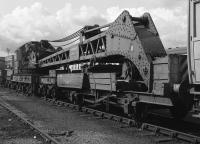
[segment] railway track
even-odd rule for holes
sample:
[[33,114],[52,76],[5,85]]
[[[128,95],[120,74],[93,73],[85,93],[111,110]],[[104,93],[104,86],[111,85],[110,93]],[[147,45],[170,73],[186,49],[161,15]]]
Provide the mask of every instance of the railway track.
[[193,118],[191,114],[184,119],[182,120],[176,120],[172,117],[170,116],[169,112],[163,111],[159,112],[153,112],[149,113],[148,119],[150,119],[150,123],[158,125],[162,125],[164,127],[168,127],[170,129],[174,129],[178,131],[185,132],[183,133],[188,133],[193,135],[200,136],[200,131],[199,124],[200,126],[199,119]]
[[[157,143],[168,142],[172,142],[177,141],[181,142],[192,143],[196,144],[200,143],[200,137],[190,134],[185,133],[180,131],[172,130],[172,129],[160,126],[150,123],[143,123],[139,130],[145,133],[147,132],[148,133],[143,135],[145,136],[149,136],[154,137],[154,141]],[[94,116],[99,118],[100,119],[105,119],[112,120],[118,122],[122,124],[124,128],[129,128],[137,126],[137,123],[132,119],[121,116],[114,114],[109,113],[94,109],[93,108],[83,107],[80,110],[78,106],[78,105],[73,104],[65,102],[58,100],[57,101],[53,99],[46,98],[42,97],[41,100],[49,103],[50,104],[55,105],[59,107],[65,107],[73,109],[75,111],[81,111],[93,117]],[[37,128],[27,119],[22,118],[23,121],[28,124],[31,128],[36,130],[39,133],[45,138],[47,142],[55,143],[59,143],[56,139],[47,133],[45,133],[41,131]],[[16,110],[11,110],[13,109],[4,103],[3,106],[13,113]],[[0,103],[1,105],[3,104],[1,103]]]
[[[141,132],[142,131],[150,132],[145,136],[156,136],[155,142],[158,143],[166,142],[179,141],[196,144],[199,144],[200,142],[200,137],[190,134],[189,134],[179,131],[174,130],[164,127],[149,123],[143,123],[140,128]],[[65,102],[59,100],[55,101],[57,100],[42,97],[41,99],[51,104],[61,107],[66,107],[71,108],[75,110],[84,112],[87,114],[91,114],[95,116],[103,119],[107,119],[119,122],[126,125],[128,127],[138,126],[137,125],[137,123],[132,119],[105,112],[101,111],[91,108],[85,107],[79,108],[78,105],[73,104]]]
[[16,109],[4,102],[4,101],[1,97],[0,99],[0,105],[10,112],[12,114],[15,116],[25,124],[30,127],[30,129],[34,130],[35,131],[44,139],[45,143],[50,144],[61,144],[60,142],[55,139],[55,138],[44,132],[38,128],[28,119],[22,116],[16,112]]

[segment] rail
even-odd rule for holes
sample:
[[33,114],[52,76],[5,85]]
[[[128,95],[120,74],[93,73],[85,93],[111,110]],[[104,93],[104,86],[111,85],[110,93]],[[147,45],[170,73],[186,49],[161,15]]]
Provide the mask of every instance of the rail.
[[47,142],[57,144],[62,144],[59,142],[48,134],[42,131],[33,124],[30,122],[31,121],[27,119],[22,117],[17,113],[15,112],[13,108],[6,104],[2,99],[1,97],[0,100],[0,105],[9,111],[20,119],[21,119],[23,123],[27,124],[31,129],[33,129],[39,133],[46,141]]
[[[140,127],[141,130],[149,131],[153,133],[151,134],[154,135],[160,134],[164,136],[167,136],[168,138],[157,140],[157,143],[166,142],[166,141],[181,140],[185,142],[187,142],[195,144],[199,144],[200,142],[200,137],[193,135],[170,129],[163,127],[155,125],[148,123],[142,123],[142,124]],[[94,116],[98,116],[98,117],[107,119],[120,122],[121,123],[126,124],[129,126],[133,126],[138,127],[138,123],[135,120],[128,118],[120,116],[105,112],[101,111],[86,107],[79,108],[79,106],[77,105],[61,101],[56,101],[53,99],[45,98],[43,97],[42,99],[50,103],[56,104],[56,105],[61,107],[62,106],[67,107],[87,113],[93,114]]]

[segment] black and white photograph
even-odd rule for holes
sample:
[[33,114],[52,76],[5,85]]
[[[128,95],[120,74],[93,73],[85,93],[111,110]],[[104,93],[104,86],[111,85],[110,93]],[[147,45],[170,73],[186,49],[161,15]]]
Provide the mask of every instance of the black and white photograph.
[[90,0],[0,0],[0,144],[200,144],[200,0]]

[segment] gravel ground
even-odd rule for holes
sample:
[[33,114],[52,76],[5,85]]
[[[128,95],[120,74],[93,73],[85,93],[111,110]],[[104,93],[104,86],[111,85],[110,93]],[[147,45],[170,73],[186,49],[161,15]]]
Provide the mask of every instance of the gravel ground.
[[35,132],[31,130],[28,126],[24,125],[21,121],[9,113],[6,109],[1,106],[0,107],[0,144],[41,144],[44,142],[42,138]]
[[43,101],[36,97],[26,97],[22,95],[16,96],[16,92],[0,88],[0,97],[4,99],[8,103],[13,106],[20,111],[26,114],[33,123],[45,132],[58,137],[57,138],[61,143],[84,144],[142,144],[148,144],[155,143],[155,136],[150,135],[147,133],[142,132],[135,128],[125,127],[120,123],[104,119],[100,119],[88,114],[85,114],[81,112],[74,111],[70,109],[53,106]]

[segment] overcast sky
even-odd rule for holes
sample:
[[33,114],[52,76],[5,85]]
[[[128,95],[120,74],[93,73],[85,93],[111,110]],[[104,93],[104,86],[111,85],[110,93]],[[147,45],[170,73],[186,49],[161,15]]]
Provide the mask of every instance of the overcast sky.
[[149,12],[153,19],[165,48],[182,46],[186,46],[187,30],[187,0],[0,0],[0,56],[4,56],[7,55],[6,48],[10,48],[12,52],[18,47],[24,43],[30,41],[35,40],[39,40],[44,39],[53,40],[65,37],[65,36],[74,32],[85,25],[93,24],[97,24],[101,25],[106,24],[115,20],[118,15],[124,10],[128,10],[132,16],[140,17],[144,12]]

